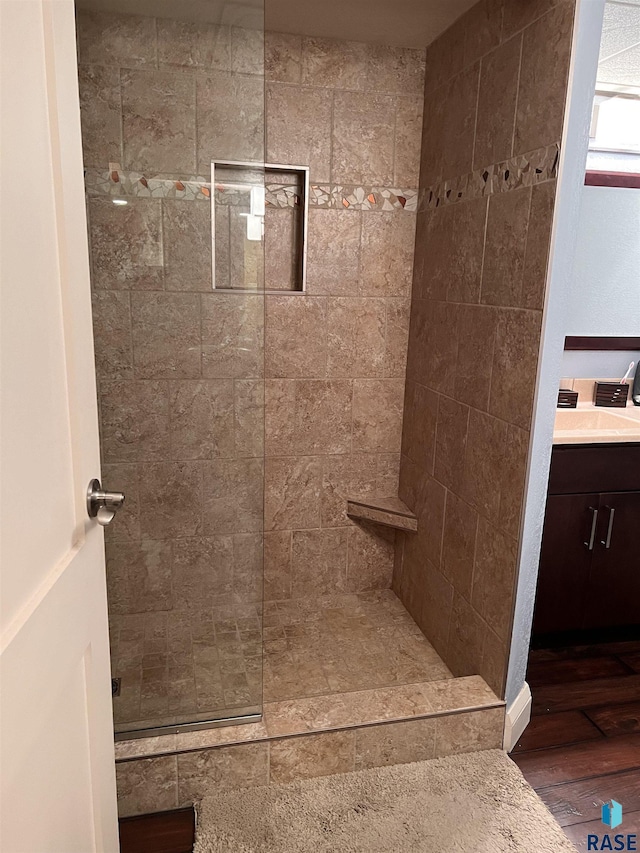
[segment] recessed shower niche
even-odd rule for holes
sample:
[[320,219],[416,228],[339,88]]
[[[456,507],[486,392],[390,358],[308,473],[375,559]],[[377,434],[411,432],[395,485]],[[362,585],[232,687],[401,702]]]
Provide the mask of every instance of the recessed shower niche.
[[212,256],[214,289],[225,291],[246,291],[265,290],[265,279],[271,291],[305,292],[309,182],[309,167],[291,166],[219,160],[211,163],[212,207]]

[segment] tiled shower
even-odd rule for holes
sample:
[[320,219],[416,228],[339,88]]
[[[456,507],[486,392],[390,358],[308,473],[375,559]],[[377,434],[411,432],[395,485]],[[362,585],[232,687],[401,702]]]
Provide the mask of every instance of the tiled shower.
[[[105,532],[116,722],[117,744],[122,812],[153,810],[194,800],[212,784],[255,784],[499,745],[523,488],[571,35],[572,3],[481,0],[425,50],[262,31],[260,21],[207,22],[116,13],[86,0],[78,5],[79,68],[104,482],[128,495],[124,510]],[[304,201],[264,172],[265,234],[258,251],[243,238],[232,243],[234,209],[210,171],[212,159],[310,168],[305,290],[296,290],[290,273],[292,241],[282,228],[283,214]],[[399,495],[418,532],[347,516],[347,497],[374,507]],[[250,264],[259,284],[254,290],[215,285],[212,266],[229,280]],[[190,726],[244,721],[245,725],[189,732]],[[212,258],[212,200],[216,240]]]

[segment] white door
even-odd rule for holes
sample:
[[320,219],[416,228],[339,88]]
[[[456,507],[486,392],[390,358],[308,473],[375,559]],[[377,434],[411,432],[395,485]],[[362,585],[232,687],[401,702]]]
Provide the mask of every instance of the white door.
[[98,437],[77,75],[73,0],[0,0],[1,147],[1,364],[0,409],[1,546],[0,659],[1,670],[0,849],[5,853],[83,853],[118,850],[106,593],[102,529],[86,515],[85,494],[90,478],[99,477]]

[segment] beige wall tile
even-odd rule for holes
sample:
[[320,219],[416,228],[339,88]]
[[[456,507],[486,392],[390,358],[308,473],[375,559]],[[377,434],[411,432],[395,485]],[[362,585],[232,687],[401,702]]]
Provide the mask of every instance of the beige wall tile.
[[458,400],[472,402],[475,407],[487,410],[489,402],[492,366],[492,358],[498,322],[498,312],[491,307],[476,305],[461,305],[458,312],[458,344],[455,383],[455,395]]
[[[330,181],[332,95],[329,91],[275,83],[267,84],[266,95],[267,146],[267,158],[269,162],[296,165],[308,165],[310,169],[310,179],[315,182]],[[296,133],[294,128],[306,128],[304,133]]]
[[88,65],[79,65],[78,72],[82,130],[83,160],[84,166],[95,166],[106,169],[109,162],[120,162],[122,155],[121,122],[120,80],[117,68]]
[[497,708],[441,717],[437,719],[435,755],[441,757],[448,755],[491,749],[500,749],[502,744],[504,721],[504,708]]
[[514,191],[492,195],[489,204],[484,261],[482,279],[482,303],[506,306],[517,306],[521,304],[522,285],[531,197],[531,188],[525,187]]
[[350,524],[346,515],[347,498],[351,496],[364,496],[378,491],[380,487],[380,475],[379,471],[381,458],[379,454],[368,454],[357,453],[353,454],[330,455],[323,458],[321,505],[322,527],[338,527]]
[[265,73],[267,81],[273,82],[300,83],[302,70],[302,37],[298,35],[266,31],[265,36]]
[[439,86],[463,69],[464,59],[465,27],[463,19],[459,19],[427,47],[426,59],[426,74],[425,87],[427,92]]
[[108,462],[147,461],[168,459],[170,446],[168,397],[166,383],[151,381],[110,381],[102,380],[100,388],[101,452],[104,460]]
[[358,281],[360,265],[360,248],[362,215],[359,211],[312,209],[309,213],[309,234],[307,280],[307,290],[311,295],[321,294],[352,296],[358,295]]
[[291,598],[292,531],[286,530],[284,531],[270,531],[265,533],[264,542],[264,567],[265,571],[264,586],[265,601]]
[[269,747],[267,743],[261,742],[184,753],[177,756],[177,763],[179,794],[179,804],[189,804],[221,789],[252,787],[267,784],[269,776]]
[[203,469],[204,484],[203,489],[204,498],[203,511],[205,532],[211,534],[255,532],[262,530],[263,512],[263,459],[246,459],[223,459],[204,464]]
[[275,783],[284,783],[299,779],[349,772],[354,769],[355,735],[354,731],[342,731],[273,741],[271,745],[270,770],[270,782]]
[[346,527],[322,530],[294,530],[292,552],[292,598],[306,598],[318,595],[328,595],[347,590],[347,545],[348,531]]
[[326,374],[327,344],[326,313],[326,300],[322,298],[291,296],[269,296],[266,300],[267,312],[265,350],[266,375],[270,378],[324,378]]
[[574,13],[574,3],[564,0],[524,31],[514,143],[514,153],[523,153],[560,140],[562,132]]
[[210,292],[212,287],[211,260],[211,205],[206,202],[201,203],[190,201],[163,199],[163,236],[165,279],[165,289],[180,291],[197,291]]
[[226,457],[234,455],[234,429],[233,384],[232,380],[181,380],[169,382],[169,405],[171,428],[171,451],[176,459],[205,459],[213,457]]
[[443,534],[442,555],[442,571],[445,577],[451,582],[455,589],[470,600],[474,571],[474,558],[476,547],[476,536],[478,525],[478,514],[467,504],[451,492],[447,492]]
[[403,448],[408,457],[429,473],[433,473],[434,467],[436,443],[436,431],[439,395],[424,386],[415,384],[412,388],[410,404],[405,397]]
[[430,323],[427,335],[426,346],[427,361],[423,369],[425,376],[425,384],[432,388],[445,394],[450,394],[455,381],[458,342],[457,333],[457,318],[460,306],[455,304],[440,302],[434,302],[429,305]]
[[506,684],[507,671],[510,649],[510,638],[506,642],[498,638],[494,632],[488,629],[485,636],[482,664],[481,668],[485,681],[497,696],[504,696]]
[[157,462],[140,466],[139,472],[140,492],[140,523],[142,536],[159,539],[196,535],[202,533],[202,465],[197,462]]
[[464,17],[464,62],[465,66],[477,60],[499,44],[501,36],[503,11],[503,0],[481,0],[470,8]]
[[456,492],[460,492],[465,476],[465,449],[467,445],[469,426],[469,407],[442,396],[439,399],[435,445],[435,457],[434,472],[435,476],[442,484]]
[[509,38],[515,33],[524,28],[529,26],[538,19],[552,9],[558,0],[514,0],[504,4],[502,37],[505,39]]
[[298,380],[296,384],[296,400],[293,445],[294,452],[301,454],[348,453],[351,448],[353,386],[351,380]]
[[359,291],[362,296],[406,297],[410,295],[413,266],[413,256],[415,237],[415,216],[404,212],[368,212],[363,215],[362,224],[362,238]]
[[168,541],[146,539],[141,541],[123,542],[108,542],[106,547],[107,569],[107,585],[110,614],[138,613],[170,609],[173,605],[171,581],[171,547]]
[[304,37],[302,41],[302,83],[320,87],[355,90],[364,90],[367,73],[368,46],[363,43],[313,37]]
[[425,50],[378,44],[370,44],[367,50],[367,66],[365,84],[367,90],[382,92],[390,94],[411,95],[423,95],[424,89],[425,57]]
[[251,29],[243,27],[231,27],[231,70],[236,73],[257,75],[261,77],[265,76],[265,32],[261,29]]
[[298,239],[296,233],[297,216],[295,211],[290,208],[285,209],[267,208],[264,225],[264,245],[265,287],[269,290],[277,290],[292,291],[300,288]]
[[422,486],[418,494],[415,509],[418,519],[418,531],[416,535],[408,537],[405,543],[405,556],[423,562],[427,560],[436,567],[440,566],[446,490],[438,481],[431,477],[423,475]]
[[501,309],[498,321],[493,362],[489,411],[497,416],[526,429],[530,427],[542,321],[541,312]]
[[423,118],[423,107],[424,99],[423,95],[409,96],[396,96],[396,116],[395,139],[394,172],[394,184],[399,187],[413,188],[418,187]]
[[[419,627],[428,636],[434,647],[443,658],[447,651],[447,644],[453,604],[453,588],[436,567],[422,563],[423,579],[418,576],[419,592],[419,608],[416,615]],[[416,567],[414,566],[413,571],[415,576]]]
[[200,22],[163,18],[156,18],[158,46],[158,61],[160,65],[181,66],[203,69],[229,70],[231,66],[230,42],[231,35],[228,27]]
[[517,95],[522,37],[517,36],[499,46],[482,59],[474,151],[474,168],[478,169],[507,159],[512,155],[513,132]]
[[505,455],[500,492],[500,502],[499,525],[502,530],[515,539],[519,537],[528,454],[530,438],[530,432],[509,423],[507,433],[507,443],[508,451]]
[[97,377],[101,379],[133,379],[133,358],[131,338],[131,316],[129,295],[125,292],[103,290],[92,292],[92,308],[96,371]]
[[165,756],[119,763],[116,766],[118,798],[118,813],[122,817],[162,810],[169,810],[178,807],[177,756]]
[[149,294],[133,293],[132,298],[132,332],[135,372],[137,377],[156,379],[191,378],[199,377],[201,370],[200,333],[200,302],[197,294],[157,293]]
[[533,187],[532,194],[523,275],[521,303],[522,307],[541,310],[544,306],[545,288],[555,201],[556,181],[550,181]]
[[157,200],[130,200],[126,206],[113,205],[111,199],[91,197],[88,204],[92,270],[92,288],[99,289],[163,290],[162,232],[161,225],[161,202]]
[[233,540],[231,536],[219,536],[215,537],[193,537],[175,540],[172,544],[173,557],[171,567],[171,575],[174,605],[177,609],[196,610],[223,602],[233,593]]
[[384,367],[384,375],[388,378],[404,378],[406,373],[407,352],[410,318],[410,299],[387,299],[386,304],[386,333]]
[[404,384],[402,380],[389,379],[387,380],[355,380],[353,384],[353,449],[362,452],[382,451],[387,452],[399,452],[401,443]]
[[346,92],[340,92],[335,94],[332,141],[332,157],[331,180],[338,183],[390,185],[393,180],[393,158],[395,121],[394,104],[391,96]]
[[440,268],[439,272],[448,283],[446,299],[451,302],[475,303],[480,301],[481,280],[483,259],[483,250],[488,199],[480,198],[453,205],[453,226],[451,251],[448,257],[442,257],[444,269]]
[[291,457],[267,458],[265,472],[265,505],[264,530],[306,528],[320,527],[320,499],[322,472],[322,461],[320,457]]
[[[406,338],[408,334],[408,313],[405,306],[389,306],[383,299],[350,297],[330,297],[327,302],[327,337],[328,349],[327,376],[356,378],[381,377],[387,361],[387,351],[390,371],[396,370],[393,375],[404,375],[396,365],[406,353]],[[405,340],[401,337],[403,320],[406,327]],[[392,313],[392,324],[388,323],[387,312]],[[406,319],[402,314],[402,307],[405,307]]]
[[420,719],[410,721],[363,727],[356,730],[355,769],[358,770],[428,760],[435,757],[436,719]]
[[395,542],[395,534],[393,530],[388,530],[381,526],[362,522],[349,528],[347,571],[347,587],[349,591],[358,592],[390,588],[392,580]]
[[[260,529],[255,533],[245,533],[235,534],[233,538],[234,548],[234,600],[240,604],[238,608],[238,627],[242,630],[242,613],[247,607],[251,615],[248,620],[253,630],[261,630],[261,611],[263,596],[264,558],[263,536]],[[253,704],[261,702],[261,696],[252,699],[248,697],[234,704]],[[245,671],[249,673],[249,663],[245,657]],[[258,656],[262,653],[259,645],[254,656]],[[237,674],[237,668],[234,664],[232,674]],[[261,676],[258,671],[258,683]],[[256,685],[260,689],[261,683]]]
[[491,519],[496,519],[499,511],[501,472],[502,461],[506,452],[507,424],[491,416],[471,408],[469,416],[469,422],[464,460],[464,476],[461,490],[457,489],[463,498],[482,514]]
[[[479,63],[476,63],[455,76],[443,85],[442,89],[427,95],[425,102],[421,163],[421,181],[427,187],[439,180],[443,180],[468,173],[472,168],[476,108],[479,79]],[[427,70],[429,67],[429,56],[427,56]]]
[[195,79],[187,74],[153,70],[132,70],[121,70],[122,115],[123,119],[123,167],[130,169],[163,172],[192,172],[195,167],[196,124],[195,119]]
[[264,160],[265,136],[264,82],[259,76],[243,76],[221,71],[196,77],[197,119],[197,158],[198,170],[205,174],[210,173],[211,159],[252,160]]
[[445,658],[449,667],[455,676],[464,676],[473,675],[481,671],[484,641],[487,631],[487,625],[464,597],[454,590],[448,643]]
[[264,343],[265,305],[264,296],[256,295],[215,293],[201,296],[202,314],[202,365],[203,375],[208,378],[253,378],[262,377],[264,370]]
[[234,394],[234,447],[236,456],[258,457],[264,454],[265,397],[264,380],[247,380],[235,380],[233,384]]
[[133,15],[115,15],[109,12],[97,12],[81,9],[77,12],[77,24],[79,55],[80,62],[123,67],[151,66],[155,65],[156,51],[155,22],[153,18]]
[[510,630],[517,563],[517,542],[504,535],[484,519],[480,519],[474,569],[472,605],[499,637],[506,640]]
[[296,390],[297,384],[296,380],[284,379],[268,379],[265,383],[265,451],[268,456],[276,456],[287,455],[293,446],[295,431]]

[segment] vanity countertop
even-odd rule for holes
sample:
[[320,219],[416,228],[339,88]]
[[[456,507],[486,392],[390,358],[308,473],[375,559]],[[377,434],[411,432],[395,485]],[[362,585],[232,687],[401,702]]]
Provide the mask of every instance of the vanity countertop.
[[579,403],[576,409],[558,409],[556,413],[553,441],[554,445],[567,444],[579,444],[640,442],[640,408],[629,402],[625,408],[605,407],[597,407],[591,403]]

